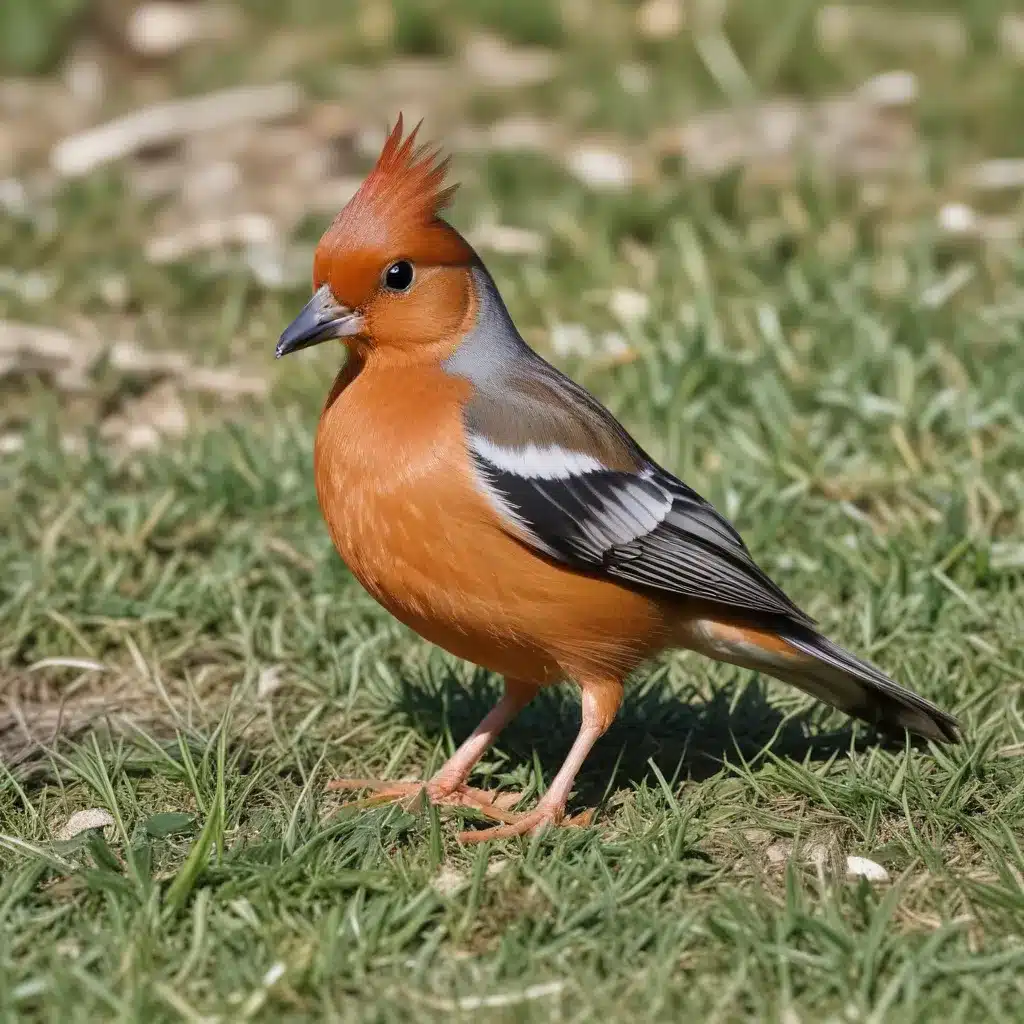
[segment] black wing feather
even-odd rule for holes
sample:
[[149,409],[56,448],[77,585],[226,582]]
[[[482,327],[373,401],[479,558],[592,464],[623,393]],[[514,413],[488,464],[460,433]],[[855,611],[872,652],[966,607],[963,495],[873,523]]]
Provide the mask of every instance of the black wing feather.
[[474,450],[474,459],[481,477],[503,508],[534,543],[552,556],[575,567],[636,587],[725,604],[738,609],[780,615],[805,624],[813,623],[754,562],[737,532],[702,496],[651,463],[640,473],[600,469],[553,479],[525,476],[500,468]]

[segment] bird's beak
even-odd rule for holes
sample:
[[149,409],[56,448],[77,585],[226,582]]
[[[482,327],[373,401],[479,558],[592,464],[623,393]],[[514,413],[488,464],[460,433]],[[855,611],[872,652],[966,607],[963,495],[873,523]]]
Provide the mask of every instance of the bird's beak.
[[277,358],[331,339],[347,337],[359,334],[363,328],[363,319],[359,312],[338,303],[327,284],[320,287],[298,315],[280,336],[275,352]]

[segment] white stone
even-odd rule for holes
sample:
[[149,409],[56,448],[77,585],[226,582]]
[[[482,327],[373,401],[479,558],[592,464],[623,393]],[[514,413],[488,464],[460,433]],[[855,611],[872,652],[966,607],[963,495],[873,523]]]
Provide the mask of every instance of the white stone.
[[631,161],[625,155],[606,148],[591,145],[578,147],[569,155],[568,164],[570,171],[586,185],[597,188],[625,189],[633,183],[634,173]]
[[650,308],[650,300],[646,295],[633,289],[619,288],[612,292],[609,302],[610,311],[624,324],[629,325],[643,320],[648,316]]
[[881,865],[867,858],[856,856],[847,856],[846,861],[846,869],[847,877],[853,878],[862,877],[874,882],[887,882],[890,878],[888,871]]
[[962,203],[947,203],[940,208],[938,216],[939,225],[945,231],[951,234],[966,234],[974,232],[977,228],[977,215],[972,208]]

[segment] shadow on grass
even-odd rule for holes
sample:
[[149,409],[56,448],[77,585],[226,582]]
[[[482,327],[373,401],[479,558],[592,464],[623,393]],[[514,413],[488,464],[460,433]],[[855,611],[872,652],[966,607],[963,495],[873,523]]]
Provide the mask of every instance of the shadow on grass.
[[[787,717],[769,703],[765,681],[757,679],[720,688],[707,700],[695,692],[679,695],[660,683],[657,673],[648,680],[627,685],[624,703],[612,727],[595,747],[578,777],[576,803],[589,806],[602,798],[614,776],[614,786],[660,785],[654,767],[668,780],[703,781],[721,770],[725,762],[757,764],[769,751],[778,758],[822,761],[887,740],[864,726],[855,732],[852,723],[825,732],[816,724],[821,711],[815,708]],[[406,681],[390,712],[430,739],[438,739],[449,731],[456,744],[466,738],[502,693],[499,682],[479,674],[469,688],[449,680],[433,685]],[[544,690],[500,736],[497,746],[516,765],[538,759],[549,783],[569,750],[580,723],[579,699],[574,687],[563,684]]]

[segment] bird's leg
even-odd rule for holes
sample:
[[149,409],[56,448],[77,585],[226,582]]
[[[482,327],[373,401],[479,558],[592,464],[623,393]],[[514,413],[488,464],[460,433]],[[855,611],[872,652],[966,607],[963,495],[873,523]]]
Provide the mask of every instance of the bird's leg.
[[467,786],[466,781],[475,765],[505,727],[535,696],[539,688],[536,684],[506,678],[504,695],[448,760],[427,782],[397,782],[368,779],[337,779],[328,784],[328,790],[370,789],[375,795],[357,803],[364,806],[397,801],[413,802],[423,794],[434,804],[470,806],[500,820],[507,820],[506,810],[520,800],[520,793],[500,794]]
[[585,826],[590,823],[594,811],[590,810],[565,820],[565,808],[579,770],[596,742],[610,726],[621,704],[624,689],[620,680],[581,681],[582,697],[582,723],[575,742],[552,783],[533,811],[506,816],[506,823],[500,826],[474,831],[463,832],[457,838],[464,843],[503,839],[535,832],[550,825]]

